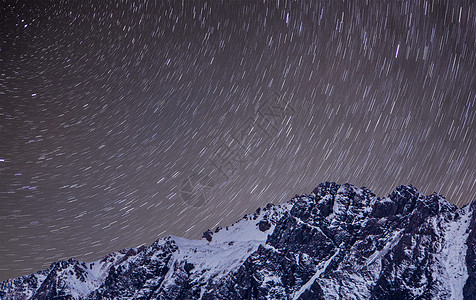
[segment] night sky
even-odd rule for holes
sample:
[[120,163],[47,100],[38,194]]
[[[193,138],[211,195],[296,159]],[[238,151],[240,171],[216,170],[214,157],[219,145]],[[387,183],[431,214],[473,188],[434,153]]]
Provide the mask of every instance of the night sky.
[[204,230],[230,224],[270,202],[280,204],[297,194],[310,193],[319,182],[330,181],[366,186],[379,196],[387,196],[397,185],[412,184],[426,195],[436,191],[460,206],[476,198],[476,3],[469,1],[157,1],[6,1],[0,3],[0,189],[0,281],[49,267],[51,262],[72,257],[91,262],[110,252],[149,243],[168,234],[199,239]]

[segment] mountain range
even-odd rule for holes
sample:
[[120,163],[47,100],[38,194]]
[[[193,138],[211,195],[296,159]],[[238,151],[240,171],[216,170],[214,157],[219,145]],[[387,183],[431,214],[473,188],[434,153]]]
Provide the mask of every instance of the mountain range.
[[476,200],[460,209],[436,193],[425,196],[411,185],[401,185],[385,198],[378,197],[365,187],[359,188],[352,184],[320,183],[310,194],[297,195],[286,203],[278,205],[270,204],[247,215],[232,225],[205,231],[201,240],[194,240],[171,236],[157,240],[149,246],[125,249],[110,254],[98,261],[87,263],[72,259],[51,264],[50,268],[33,274],[0,282],[0,299],[476,299]]

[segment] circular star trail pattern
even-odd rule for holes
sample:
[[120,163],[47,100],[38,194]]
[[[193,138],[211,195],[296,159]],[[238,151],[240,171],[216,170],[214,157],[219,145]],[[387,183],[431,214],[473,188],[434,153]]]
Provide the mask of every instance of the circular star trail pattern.
[[[169,235],[199,238],[204,229],[227,225],[259,207],[288,200],[297,193],[309,193],[319,182],[330,181],[366,186],[382,197],[401,184],[412,184],[425,194],[438,192],[460,206],[475,198],[476,158],[475,124],[476,108],[476,4],[468,1],[186,1],[78,1],[26,2],[5,1],[1,3],[0,146],[1,197],[0,216],[0,281],[48,267],[51,262],[72,257],[91,262],[114,250],[145,244]],[[270,120],[259,110],[276,99],[286,104]]]

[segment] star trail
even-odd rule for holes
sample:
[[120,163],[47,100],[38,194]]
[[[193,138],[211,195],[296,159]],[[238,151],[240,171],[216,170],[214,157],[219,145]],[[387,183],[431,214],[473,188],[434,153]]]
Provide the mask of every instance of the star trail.
[[297,193],[310,193],[319,182],[330,181],[365,186],[383,198],[400,184],[412,184],[423,193],[439,192],[459,207],[475,199],[476,185],[476,3],[469,1],[174,1],[5,1],[1,3],[0,52],[0,281],[46,268],[53,262],[72,257],[91,262],[110,252],[149,243],[168,235],[199,238],[204,230],[230,224],[259,207],[288,200]]

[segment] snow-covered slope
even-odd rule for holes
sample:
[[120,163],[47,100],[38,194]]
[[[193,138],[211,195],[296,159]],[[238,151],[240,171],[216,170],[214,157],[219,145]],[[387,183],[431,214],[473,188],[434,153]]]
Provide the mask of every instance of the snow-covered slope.
[[400,186],[388,197],[380,199],[367,189],[347,184],[342,185],[326,182],[315,188],[311,194],[298,196],[281,205],[270,204],[230,226],[206,231],[202,240],[191,240],[172,236],[158,240],[148,247],[126,249],[113,253],[96,262],[85,263],[72,259],[52,264],[49,269],[0,283],[0,299],[7,299],[391,299],[476,299],[476,202],[459,209],[437,194],[424,196],[411,186]]

